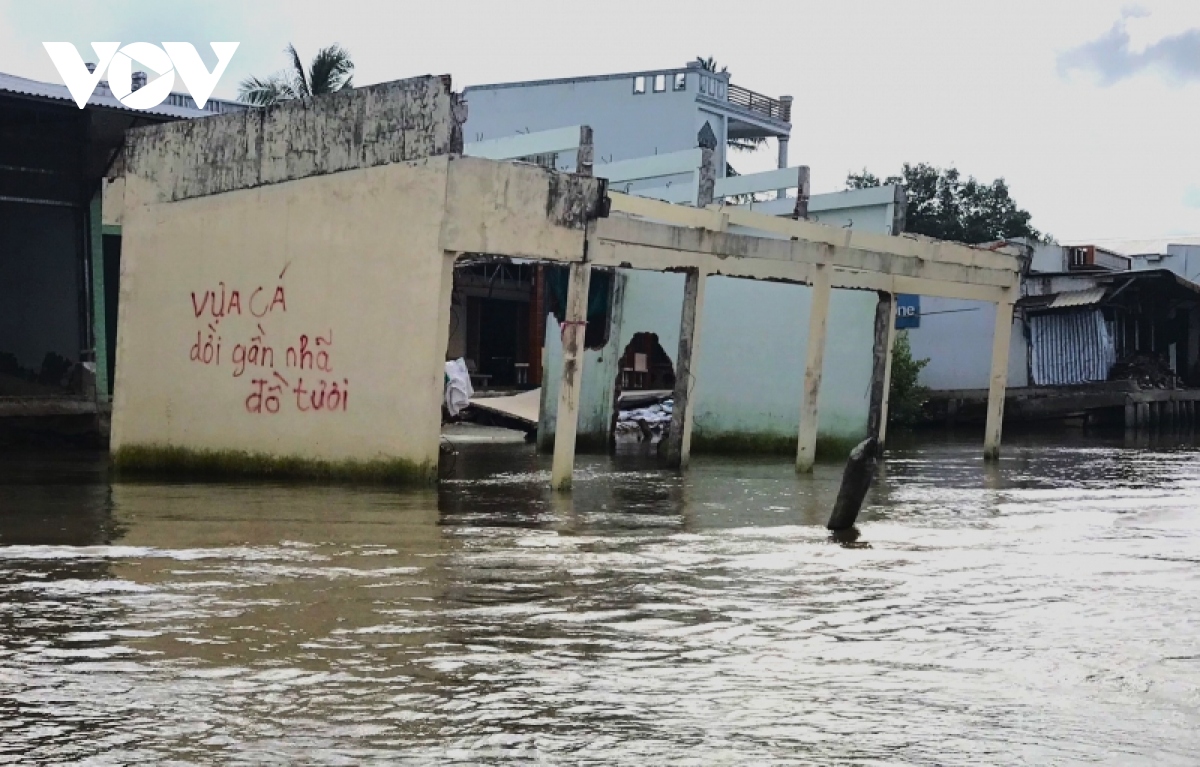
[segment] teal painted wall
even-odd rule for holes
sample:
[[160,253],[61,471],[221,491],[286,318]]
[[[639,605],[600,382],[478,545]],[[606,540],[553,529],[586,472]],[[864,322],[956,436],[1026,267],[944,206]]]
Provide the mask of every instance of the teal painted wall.
[[[718,440],[725,437],[766,438],[769,443],[795,439],[798,432],[812,289],[806,286],[709,277],[696,379],[694,434],[697,440]],[[874,292],[834,290],[831,299],[822,384],[818,401],[820,416],[819,437],[843,440],[861,439],[866,431],[873,357],[873,327],[877,297]]]
[[[698,448],[779,449],[795,441],[798,430],[807,341],[811,287],[722,277],[707,279],[696,373],[694,437]],[[611,426],[611,410],[619,356],[637,332],[655,333],[673,364],[677,356],[684,283],[682,274],[618,269],[609,341],[603,349],[586,351],[578,433],[581,445],[592,447],[606,444]],[[871,291],[834,290],[831,298],[822,386],[819,395],[819,439],[847,442],[864,438],[868,418],[877,295]],[[822,206],[823,223],[889,234],[895,218],[892,203],[838,207],[837,201],[857,201],[863,195],[839,193],[814,197]],[[539,442],[545,450],[552,442],[562,359],[557,323],[547,324],[543,394]],[[878,195],[891,200],[891,193]]]

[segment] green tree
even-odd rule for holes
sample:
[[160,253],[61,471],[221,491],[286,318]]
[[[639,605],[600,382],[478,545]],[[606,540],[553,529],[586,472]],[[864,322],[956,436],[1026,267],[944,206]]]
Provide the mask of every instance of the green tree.
[[1011,238],[1025,237],[1032,240],[1051,241],[1050,235],[1044,235],[1031,225],[1031,214],[1016,205],[1003,178],[999,178],[988,184],[969,177],[964,181],[956,168],[941,169],[923,162],[915,165],[905,163],[901,175],[889,177],[883,180],[866,170],[848,175],[846,185],[848,189],[859,189],[891,184],[904,184],[907,193],[906,231],[940,239],[976,244]]
[[920,422],[924,405],[928,398],[928,389],[918,383],[920,371],[929,363],[929,359],[914,360],[906,331],[902,331],[896,334],[894,345],[888,403],[888,424],[904,427],[910,427]]
[[243,102],[259,106],[269,106],[287,100],[322,95],[353,87],[352,76],[354,65],[348,52],[337,44],[320,49],[306,71],[294,46],[290,43],[285,50],[290,59],[290,67],[265,78],[254,76],[248,77],[239,84],[239,98]]

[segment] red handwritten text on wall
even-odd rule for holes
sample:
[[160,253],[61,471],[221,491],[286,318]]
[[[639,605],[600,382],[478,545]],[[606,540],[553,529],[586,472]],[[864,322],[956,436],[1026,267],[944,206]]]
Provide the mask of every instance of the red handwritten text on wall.
[[190,292],[190,308],[195,319],[203,323],[189,349],[189,360],[198,365],[228,370],[231,378],[249,380],[250,390],[244,401],[245,412],[254,415],[275,415],[285,411],[304,413],[346,413],[349,407],[350,379],[336,373],[333,329],[329,328],[314,334],[302,333],[292,338],[273,336],[269,331],[270,318],[288,313],[287,292],[282,282],[286,266],[275,285],[258,285],[248,290],[231,287],[221,280],[215,289]]

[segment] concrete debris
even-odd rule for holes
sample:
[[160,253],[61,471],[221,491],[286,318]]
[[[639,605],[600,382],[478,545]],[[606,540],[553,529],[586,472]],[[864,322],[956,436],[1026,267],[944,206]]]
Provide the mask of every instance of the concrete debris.
[[644,433],[648,430],[653,433],[661,433],[671,423],[674,401],[669,399],[663,402],[651,405],[647,407],[621,411],[618,415],[618,419],[616,427],[618,433],[632,433],[640,430]]

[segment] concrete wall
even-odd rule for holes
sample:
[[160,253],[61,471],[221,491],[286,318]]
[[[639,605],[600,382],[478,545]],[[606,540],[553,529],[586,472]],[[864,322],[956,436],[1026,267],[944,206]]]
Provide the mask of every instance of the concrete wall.
[[70,208],[0,202],[0,353],[14,354],[20,367],[36,372],[40,370],[45,354],[52,352],[76,362],[84,343],[80,336],[79,300],[80,240],[76,211]]
[[[707,281],[700,353],[696,370],[696,415],[694,437],[697,449],[775,449],[797,437],[811,291],[810,287],[712,276]],[[624,298],[621,317],[615,319],[607,346],[586,352],[579,422],[579,444],[595,449],[607,444],[619,358],[636,333],[653,333],[675,365],[685,278],[679,274],[621,269]],[[872,361],[873,319],[877,297],[873,292],[834,290],[831,302],[825,372],[820,397],[820,437],[843,440],[856,439],[865,434]],[[540,431],[543,447],[548,446],[554,434],[559,376],[546,374]],[[557,325],[549,323],[545,351],[546,371],[560,371],[562,354]]]
[[[753,447],[756,442],[768,448],[795,441],[799,426],[811,293],[811,287],[716,277],[708,280],[700,353],[697,368],[694,437],[698,448]],[[860,440],[866,433],[873,355],[873,320],[878,297],[873,291],[834,290],[831,298],[823,377],[819,398],[819,438],[843,441]]]
[[447,160],[441,158],[344,172],[158,206],[142,205],[133,180],[128,187],[112,442],[115,452],[129,446],[176,446],[205,451],[234,451],[335,461],[403,460],[425,468],[437,455],[439,381],[429,362],[443,359],[447,327],[437,326],[444,258],[439,247]]
[[[920,327],[906,330],[914,359],[928,358],[930,362],[920,374],[919,383],[934,390],[985,389],[989,387],[992,341],[996,310],[994,303],[922,296]],[[1028,366],[1028,339],[1024,323],[1019,318],[1014,321],[1010,344],[1008,387],[1024,387],[1029,385]]]
[[[132,133],[124,202],[120,317],[112,444],[119,465],[228,471],[368,474],[390,478],[432,479],[438,451],[444,356],[448,343],[453,262],[466,251],[535,258],[581,258],[587,218],[597,207],[599,184],[592,179],[564,178],[540,168],[446,156],[453,142],[453,100],[446,80],[423,77],[271,108],[251,119],[233,114]],[[332,144],[314,153],[311,133],[327,138]],[[365,167],[344,167],[356,155]]]
[[[718,277],[708,278],[696,375],[694,442],[696,449],[779,449],[794,442],[798,433],[811,289],[807,286]],[[579,443],[593,448],[607,443],[618,360],[636,332],[654,333],[674,364],[677,354],[684,285],[683,275],[620,269],[622,290],[620,312],[615,312],[607,347],[586,353],[579,425]],[[821,439],[858,440],[865,434],[868,415],[876,293],[836,289],[832,294],[823,383],[819,399]],[[831,219],[867,231],[891,233],[895,218],[894,191],[889,189],[869,198],[859,193],[814,196],[813,200]],[[556,412],[558,376],[551,373],[561,368],[561,348],[553,322],[547,332],[542,416],[539,431],[543,449],[551,443]],[[849,203],[845,216],[838,203]]]

